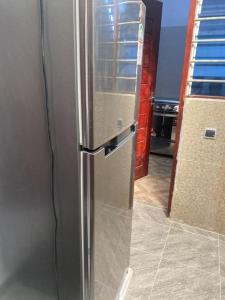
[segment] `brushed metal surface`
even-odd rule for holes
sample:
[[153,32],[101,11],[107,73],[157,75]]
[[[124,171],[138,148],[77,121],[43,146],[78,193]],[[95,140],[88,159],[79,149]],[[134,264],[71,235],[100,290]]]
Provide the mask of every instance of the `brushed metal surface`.
[[91,99],[93,99],[93,49],[92,45],[93,41],[93,0],[84,0],[79,2],[80,26],[80,65],[81,71],[80,75],[81,79],[81,111],[82,115],[81,118],[83,133],[82,131],[82,135],[83,146],[89,149],[91,144],[93,144],[92,125],[93,127],[93,107],[91,104]]
[[122,141],[116,149],[106,156],[104,147],[95,153],[84,153],[84,164],[86,167],[86,174],[93,172],[94,176],[90,178],[89,187],[90,194],[87,200],[90,216],[90,270],[91,299],[98,299],[98,292],[100,287],[103,292],[111,291],[111,298],[115,298],[119,288],[126,268],[129,267],[130,245],[132,211],[131,202],[132,192],[131,188],[132,161],[135,133],[131,133],[126,139]]
[[58,251],[58,263],[60,294],[60,299],[76,300],[83,299],[82,292],[81,226],[80,191],[80,160],[79,137],[78,103],[77,94],[77,65],[75,61],[76,53],[76,40],[75,19],[76,11],[75,1],[69,0],[45,0],[46,39],[45,44],[47,67],[47,72],[49,95],[49,99],[51,106],[50,113],[55,155],[56,198],[56,202],[58,213],[58,235],[57,239]]
[[[95,150],[111,139],[117,136],[136,122],[138,101],[135,91],[121,92],[115,84],[110,92],[104,92],[104,88],[96,88],[96,79],[99,75],[103,81],[111,80],[104,74],[104,70],[101,71],[100,65],[98,65],[97,53],[99,52],[100,47],[106,47],[105,45],[99,46],[97,39],[99,28],[101,27],[97,24],[99,17],[97,13],[98,0],[85,0],[80,2],[80,31],[81,41],[80,45],[81,55],[81,74],[82,96],[82,113],[83,139],[83,146],[88,149]],[[115,12],[112,17],[115,21],[115,27],[118,26],[118,20]],[[140,1],[140,11],[144,11],[144,6]],[[139,66],[137,65],[136,73],[139,74]],[[113,40],[113,43],[117,43],[119,40]],[[138,93],[139,86],[135,84]],[[140,18],[140,24],[144,21]],[[138,80],[136,76],[134,79]]]
[[135,110],[137,102],[136,101],[136,96],[131,94],[108,93],[104,92],[96,92],[94,96],[93,107],[94,107],[93,114],[93,133],[92,131],[93,139],[93,148],[95,149],[108,141],[118,135],[125,130],[132,124],[135,122]]
[[53,300],[57,299],[54,248],[54,234],[55,224],[52,211],[51,190],[50,153],[46,117],[41,58],[40,13],[39,1],[29,0],[1,0],[0,5],[0,110],[0,238],[0,299],[5,300]]

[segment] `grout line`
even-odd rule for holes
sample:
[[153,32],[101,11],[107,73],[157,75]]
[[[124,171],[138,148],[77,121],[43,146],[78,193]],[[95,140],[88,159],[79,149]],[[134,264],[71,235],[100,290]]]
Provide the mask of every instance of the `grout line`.
[[155,276],[153,282],[153,283],[150,294],[150,298],[151,300],[151,295],[153,291],[156,281],[159,271],[160,266],[163,258],[164,253],[167,243],[171,229],[171,225],[170,224],[169,229],[167,233],[167,235],[164,246],[162,250],[161,256],[159,261]]
[[221,261],[220,254],[220,237],[218,234],[218,257],[219,271],[219,277],[220,283],[219,281],[220,285],[220,300],[222,299],[222,286],[221,273],[221,269],[220,265]]
[[[187,224],[181,223],[171,220],[169,221],[173,224],[171,225],[175,225],[177,224],[181,226],[181,228],[174,227],[174,229],[181,231],[182,231],[193,234],[194,235],[200,236],[212,241],[215,240],[217,240],[219,236],[219,234],[215,232],[209,231],[206,230],[198,227],[189,225]],[[183,226],[187,226],[194,229],[199,229],[201,231],[202,229],[203,233],[205,231],[207,233],[215,234],[217,237],[217,238],[212,235],[208,235],[208,236],[197,232],[189,231],[188,229],[184,228],[183,227]]]
[[144,199],[145,198],[139,198],[136,196],[135,195],[134,201],[139,203],[142,205],[148,206],[151,207],[158,209],[160,209],[167,210],[167,206],[160,203],[160,205],[156,206],[158,205],[153,205],[153,203],[155,203],[159,202],[159,200],[153,201],[155,200],[150,200],[150,203],[149,201]]
[[139,198],[134,198],[134,202],[138,204],[136,205],[141,205],[153,208],[155,209],[164,210],[167,208],[165,207],[162,206],[162,207],[155,206],[150,204],[146,202],[144,202],[144,200],[139,199],[141,198],[137,199]]
[[[160,223],[156,221],[153,222],[155,222],[164,225],[169,226],[174,224],[175,226],[176,224],[181,226],[181,228],[174,228],[177,230],[183,231],[199,236],[204,237],[210,240],[214,240],[218,239],[219,234],[215,231],[210,231],[206,229],[195,226],[194,226],[176,221],[175,221],[170,218],[166,216],[165,217],[169,222],[168,224]],[[164,213],[166,209],[163,207],[156,207],[152,205],[141,202],[140,204],[139,200],[134,199],[135,203],[139,202],[138,203],[137,205],[142,205],[147,206],[154,209],[160,210]],[[208,236],[200,233],[198,232],[189,231],[188,228],[189,226],[191,230],[192,229],[198,229],[198,230],[209,234]],[[213,235],[217,236],[217,238],[215,237],[213,237]],[[187,228],[185,228],[183,227],[187,226]]]
[[[163,207],[159,207],[152,205],[151,205],[147,203],[142,202],[144,201],[134,199],[134,201],[135,205],[146,206],[149,208],[153,209],[160,210],[165,213],[166,211],[167,213],[167,208]],[[166,219],[170,220],[170,218],[165,215],[166,217]]]
[[210,233],[218,235],[222,235],[218,233],[218,232],[205,229],[197,226],[191,225],[188,224],[183,222],[180,220],[175,220],[171,219],[171,223],[172,222],[176,224],[183,226],[187,226],[187,227],[199,229],[201,231]]

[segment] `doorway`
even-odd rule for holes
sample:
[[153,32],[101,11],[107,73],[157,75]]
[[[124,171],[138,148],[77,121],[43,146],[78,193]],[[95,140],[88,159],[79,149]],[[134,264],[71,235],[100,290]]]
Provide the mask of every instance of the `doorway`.
[[168,208],[170,184],[174,153],[177,121],[179,110],[179,99],[185,51],[186,37],[190,7],[190,0],[186,0],[182,1],[178,0],[144,0],[146,7],[146,17],[143,68],[142,75],[140,98],[140,105],[137,142],[136,151],[135,187],[134,198],[139,201],[145,202],[151,205],[159,207]]

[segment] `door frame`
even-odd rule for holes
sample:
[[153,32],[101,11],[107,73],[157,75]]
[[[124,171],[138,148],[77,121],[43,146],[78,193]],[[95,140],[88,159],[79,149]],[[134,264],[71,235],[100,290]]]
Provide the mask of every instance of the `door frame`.
[[190,63],[192,45],[193,33],[195,22],[196,12],[198,1],[199,0],[190,0],[190,11],[188,24],[187,31],[186,43],[183,67],[181,85],[180,89],[179,104],[179,109],[177,125],[176,132],[175,145],[173,161],[171,176],[169,195],[168,210],[168,214],[170,214],[172,205],[172,201],[176,174],[177,158],[178,151],[180,139],[180,135],[183,117],[184,98],[185,98],[187,83],[189,71],[189,61]]
[[150,150],[151,138],[151,131],[153,119],[153,98],[155,93],[158,61],[161,28],[162,12],[163,3],[156,0],[142,0],[146,7],[145,29],[145,33],[143,53],[142,72],[141,76],[140,91],[140,102],[138,114],[138,119],[137,138],[136,147],[135,170],[135,180],[141,179],[148,174],[149,154]]

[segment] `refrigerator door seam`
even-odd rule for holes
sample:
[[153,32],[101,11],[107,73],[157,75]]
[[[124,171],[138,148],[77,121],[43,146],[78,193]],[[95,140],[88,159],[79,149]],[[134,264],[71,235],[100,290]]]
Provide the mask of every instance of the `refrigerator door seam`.
[[[89,158],[85,159],[86,152],[82,151],[81,154],[83,171],[82,174],[83,178],[82,179],[82,188],[83,200],[82,198],[83,204],[82,203],[83,211],[83,225],[82,223],[83,231],[83,248],[84,246],[83,253],[83,276],[84,300],[92,299],[91,296],[91,284],[92,286],[91,277],[92,269],[91,262],[92,237],[93,238],[91,231],[91,228],[93,228],[92,223],[93,220],[91,216],[91,184],[90,171],[93,167]],[[86,186],[83,184],[86,183]]]
[[93,124],[93,117],[91,112],[91,108],[89,105],[89,99],[93,99],[93,68],[92,66],[93,62],[93,58],[91,54],[93,46],[93,34],[92,29],[93,31],[92,24],[93,15],[92,17],[93,11],[93,0],[83,0],[79,1],[80,21],[79,27],[80,31],[80,59],[81,65],[80,63],[81,79],[81,104],[82,112],[81,110],[82,116],[82,138],[83,142],[82,144],[87,146],[87,148],[90,148],[90,144],[92,144],[92,137],[90,132],[90,128],[89,124]]
[[83,300],[85,300],[85,258],[85,226],[84,222],[85,218],[84,209],[84,177],[83,179],[84,173],[84,172],[83,153],[81,150],[80,154],[80,158],[81,164],[80,168],[81,174],[80,179],[81,177],[80,184],[81,195],[80,202],[80,207],[81,219],[80,217],[81,223],[81,252],[82,258],[81,256],[82,263],[81,261],[82,269],[82,296]]
[[81,58],[80,51],[80,16],[79,11],[80,7],[79,5],[79,1],[73,0],[73,17],[74,37],[74,67],[75,81],[75,85],[77,90],[78,108],[79,128],[79,133],[80,145],[84,144],[83,143],[83,136],[82,131],[83,133],[82,118],[82,113],[81,92],[81,75],[80,56]]

